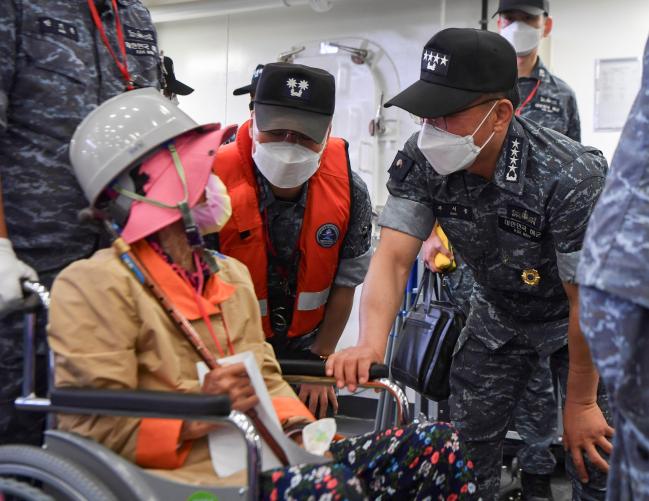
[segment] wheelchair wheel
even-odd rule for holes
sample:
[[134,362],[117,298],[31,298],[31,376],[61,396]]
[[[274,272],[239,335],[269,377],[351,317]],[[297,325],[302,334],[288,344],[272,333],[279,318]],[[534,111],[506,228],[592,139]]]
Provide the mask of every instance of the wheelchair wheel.
[[39,489],[31,485],[9,478],[4,478],[0,477],[0,494],[4,495],[4,499],[8,501],[55,501],[54,498],[46,494]]
[[0,447],[0,476],[9,476],[39,481],[41,488],[56,500],[75,501],[117,501],[104,484],[80,466],[64,458],[37,447],[29,446],[9,445]]

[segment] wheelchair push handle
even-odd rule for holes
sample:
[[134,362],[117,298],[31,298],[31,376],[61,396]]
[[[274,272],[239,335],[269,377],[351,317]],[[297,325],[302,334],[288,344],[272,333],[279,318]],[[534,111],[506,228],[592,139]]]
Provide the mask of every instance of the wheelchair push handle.
[[27,280],[23,280],[21,284],[23,292],[23,297],[9,302],[0,312],[0,320],[13,313],[20,312],[27,314],[36,312],[41,308],[48,310],[50,302],[50,294],[46,287],[40,283]]

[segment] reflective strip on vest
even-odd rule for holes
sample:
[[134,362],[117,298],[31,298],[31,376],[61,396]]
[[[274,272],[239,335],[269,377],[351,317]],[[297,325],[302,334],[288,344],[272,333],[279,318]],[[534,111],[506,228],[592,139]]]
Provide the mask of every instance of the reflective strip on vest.
[[306,311],[315,310],[326,304],[330,291],[330,287],[324,290],[319,292],[303,292],[299,294],[297,309],[301,311]]
[[261,315],[262,317],[268,315],[268,300],[264,299],[258,301],[260,309]]

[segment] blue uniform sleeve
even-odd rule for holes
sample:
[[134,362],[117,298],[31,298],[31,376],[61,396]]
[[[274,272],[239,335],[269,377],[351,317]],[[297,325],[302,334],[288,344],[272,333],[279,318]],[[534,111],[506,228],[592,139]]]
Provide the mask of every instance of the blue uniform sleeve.
[[569,120],[566,135],[570,138],[578,142],[581,142],[581,134],[580,119],[575,95],[572,92],[568,101],[568,116]]
[[417,146],[417,134],[413,134],[408,140],[402,150],[398,152],[389,170],[390,177],[387,186],[390,195],[382,212],[379,219],[379,226],[386,227],[411,235],[423,241],[427,239],[431,232],[435,221],[434,202],[431,193],[431,188],[437,176]]
[[15,68],[16,46],[16,15],[17,9],[14,0],[5,0],[0,11],[0,119],[0,134],[3,134],[7,128],[7,112],[9,104],[9,91],[13,82]]
[[575,283],[577,270],[587,226],[594,207],[604,187],[607,166],[604,158],[599,154],[586,153],[574,160],[572,167],[567,169],[566,182],[560,184],[566,188],[559,190],[550,205],[550,211],[549,224],[554,243],[559,275],[563,282]]
[[356,173],[352,173],[352,181],[351,193],[352,201],[349,227],[342,245],[341,256],[335,280],[335,285],[346,287],[355,287],[364,281],[371,256],[372,208],[369,193],[365,183]]

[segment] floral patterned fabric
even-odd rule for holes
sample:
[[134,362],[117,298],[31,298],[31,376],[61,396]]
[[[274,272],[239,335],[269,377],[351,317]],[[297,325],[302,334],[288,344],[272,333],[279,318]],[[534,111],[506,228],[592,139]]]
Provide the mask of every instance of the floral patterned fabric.
[[335,461],[327,465],[301,465],[268,471],[262,475],[262,500],[326,501],[374,499],[389,500],[409,496],[408,500],[431,500],[456,501],[477,499],[472,462],[465,456],[464,449],[460,445],[457,432],[447,423],[419,423],[385,430],[377,434],[373,432],[334,443],[330,448]]

